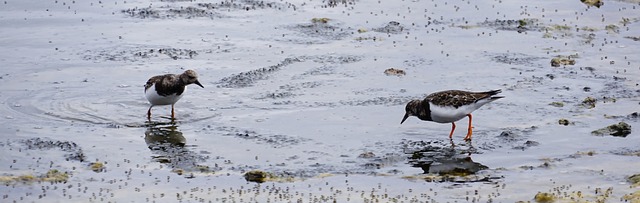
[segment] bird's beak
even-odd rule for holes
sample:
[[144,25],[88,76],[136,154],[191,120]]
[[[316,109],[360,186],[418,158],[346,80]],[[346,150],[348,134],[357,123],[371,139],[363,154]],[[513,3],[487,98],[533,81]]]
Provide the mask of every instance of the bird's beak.
[[405,123],[405,121],[409,116],[408,112],[407,114],[406,112],[401,122],[401,125],[404,121]]
[[203,88],[204,88],[202,84],[198,81],[196,80],[194,83]]

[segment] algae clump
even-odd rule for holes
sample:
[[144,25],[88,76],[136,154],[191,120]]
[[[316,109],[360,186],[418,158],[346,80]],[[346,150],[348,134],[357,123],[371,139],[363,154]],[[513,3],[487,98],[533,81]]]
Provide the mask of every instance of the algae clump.
[[62,172],[56,169],[51,169],[45,174],[38,176],[33,175],[29,174],[28,175],[12,176],[0,176],[0,182],[6,183],[7,184],[13,182],[31,183],[43,181],[48,182],[56,183],[61,182],[65,182],[68,180],[69,176],[66,172]]
[[595,98],[591,97],[589,97],[585,98],[582,102],[582,105],[589,109],[594,108],[595,108],[595,105],[597,101]]
[[582,0],[580,1],[588,6],[594,6],[598,8],[604,4],[602,1],[603,0]]
[[564,105],[564,103],[562,102],[551,102],[549,105],[556,107],[563,107]]
[[325,17],[321,18],[312,18],[312,23],[321,23],[325,24],[329,22],[331,20],[328,18]]
[[105,170],[105,165],[101,162],[95,162],[90,164],[90,169],[95,172],[104,172]]
[[53,170],[49,170],[46,174],[42,179],[43,181],[54,182],[65,182],[67,181],[69,177],[68,174],[55,169],[51,169]]
[[634,185],[640,185],[640,174],[634,174],[627,178],[628,181]]
[[556,198],[553,194],[549,193],[545,193],[539,192],[535,195],[534,200],[535,198],[535,202],[542,203],[550,203],[555,201],[556,199]]
[[631,126],[628,124],[624,122],[619,122],[618,124],[614,124],[597,130],[591,131],[592,135],[600,136],[609,135],[621,137],[625,137],[631,133]]
[[254,170],[252,171],[247,172],[244,174],[244,178],[248,181],[252,182],[261,183],[268,181],[269,179],[273,178],[273,174],[267,172],[256,170]]
[[573,59],[568,58],[564,57],[554,57],[556,58],[552,58],[550,64],[551,62],[551,66],[556,67],[558,67],[566,65],[575,65],[576,63],[577,62]]
[[567,119],[559,119],[558,123],[561,125],[562,125],[566,126],[570,124],[569,120]]

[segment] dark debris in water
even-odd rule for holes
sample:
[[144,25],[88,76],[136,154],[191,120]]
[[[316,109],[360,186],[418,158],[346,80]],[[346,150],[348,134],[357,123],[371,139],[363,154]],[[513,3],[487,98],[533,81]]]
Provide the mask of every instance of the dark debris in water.
[[232,136],[244,139],[250,140],[254,140],[260,143],[268,144],[276,148],[294,145],[307,141],[307,139],[299,137],[296,137],[278,134],[272,135],[267,135],[261,134],[255,131],[249,130],[244,130],[233,127],[222,126],[215,129],[223,132],[227,132],[223,135],[228,136]]
[[335,65],[353,63],[361,61],[363,58],[362,56],[346,55],[337,55],[330,54],[326,55],[310,56],[301,57],[306,60],[311,60],[317,63],[326,64],[337,64]]
[[[361,56],[344,55],[330,55],[307,56],[293,57],[287,58],[277,64],[261,68],[239,73],[223,78],[217,82],[218,87],[233,88],[241,88],[253,86],[257,81],[269,79],[270,75],[282,70],[289,65],[310,60],[317,63],[337,65],[357,62],[363,59]],[[318,86],[319,82],[308,82],[302,84],[304,88],[310,88]],[[300,87],[295,87],[288,85],[279,87],[282,89],[297,89]],[[325,70],[315,70],[320,72],[327,71],[332,71],[329,69]],[[312,74],[314,70],[310,71],[306,74]]]
[[150,8],[133,8],[131,9],[126,9],[121,11],[121,12],[130,16],[130,17],[143,18],[160,18],[161,16],[160,11]]
[[279,87],[280,90],[289,91],[294,91],[303,89],[314,88],[318,87],[323,85],[324,84],[318,81],[309,81],[311,82],[294,83],[286,84]]
[[255,98],[260,100],[265,99],[280,99],[294,97],[297,95],[290,92],[281,92],[277,91],[275,92],[268,92],[261,96],[262,97]]
[[309,23],[303,23],[285,27],[287,28],[300,33],[305,37],[308,37],[318,39],[322,41],[320,41],[309,39],[303,39],[305,40],[297,39],[289,39],[289,41],[296,43],[306,44],[321,43],[326,43],[323,41],[332,40],[340,40],[352,35],[350,28],[342,27],[341,24],[333,21],[329,21],[325,22],[323,21],[313,20]]
[[615,155],[630,156],[636,156],[640,157],[640,148],[636,149],[632,149],[624,148],[625,149],[621,149],[612,151],[610,152]]
[[222,18],[229,17],[222,12],[243,12],[255,10],[263,10],[268,9],[280,11],[296,10],[297,8],[295,4],[284,2],[273,2],[258,0],[225,0],[218,3],[199,3],[186,6],[174,6],[171,4],[152,7],[152,6],[140,8],[121,9],[121,13],[131,17],[145,19],[149,18],[166,19],[182,18],[186,19],[197,18]]
[[25,149],[32,150],[59,150],[69,153],[65,155],[66,161],[73,160],[82,162],[86,160],[85,156],[82,149],[76,143],[69,141],[63,141],[51,140],[43,138],[30,138],[32,139],[21,140],[20,142],[24,144],[27,148]]
[[[189,49],[171,48],[156,48],[134,47],[111,47],[100,50],[87,50],[81,53],[85,55],[82,57],[84,60],[101,61],[117,61],[134,62],[139,61],[145,59],[156,58],[165,56],[175,60],[182,59],[191,59],[197,56],[201,51],[193,50]],[[210,52],[213,50],[204,50],[204,52]]]
[[350,5],[355,5],[356,1],[357,0],[329,0],[325,2],[327,2],[327,5],[324,7],[335,7],[342,6],[346,7]]
[[367,99],[348,100],[344,100],[335,102],[319,102],[299,101],[295,101],[287,100],[279,101],[272,103],[275,105],[292,105],[306,107],[327,107],[350,106],[372,106],[379,105],[392,106],[403,105],[415,97],[408,96],[389,96],[387,97],[375,97]]
[[631,121],[636,120],[640,120],[640,113],[636,112],[634,112],[624,116],[626,115],[605,115],[606,118],[611,119],[622,119]]
[[390,21],[390,22],[381,27],[371,29],[373,30],[373,31],[382,33],[393,34],[400,34],[405,31],[408,30],[402,24],[396,21]]
[[433,62],[432,60],[428,60],[423,58],[417,58],[413,59],[408,59],[402,62],[404,66],[413,67],[419,67],[423,65],[429,65]]
[[522,129],[518,128],[506,128],[496,137],[499,139],[492,143],[501,146],[510,146],[514,149],[519,150],[525,150],[531,147],[538,146],[539,142],[531,140],[528,140],[528,135],[538,127],[533,126],[531,127]]
[[625,137],[631,134],[631,126],[628,124],[624,122],[620,122],[617,124],[613,124],[609,126],[596,130],[592,131],[592,135],[600,136],[609,135],[619,137]]
[[496,54],[496,55],[492,57],[492,60],[496,62],[501,63],[512,65],[521,65],[531,67],[537,67],[542,66],[537,62],[540,60],[545,58],[541,57],[537,57],[524,54],[520,53],[502,53],[500,54]]
[[625,38],[630,39],[634,41],[640,41],[640,36],[625,36]]
[[493,28],[498,30],[513,31],[521,32],[530,31],[541,31],[544,29],[539,24],[538,19],[529,19],[511,20],[507,20],[497,19],[492,21],[486,20],[480,24],[480,26]]
[[603,99],[605,95],[609,95],[606,97],[619,98],[629,98],[640,97],[640,89],[633,89],[629,87],[630,86],[624,84],[624,81],[618,81],[614,79],[616,79],[614,76],[613,81],[608,81],[605,83],[605,87],[598,91],[598,94],[603,95]]
[[151,18],[161,19],[184,18],[188,19],[195,18],[203,17],[212,18],[220,18],[225,16],[216,12],[215,11],[200,7],[195,7],[198,5],[193,5],[195,6],[179,7],[165,6],[155,7],[133,8],[121,10],[121,13],[125,14],[131,17],[144,19]]
[[383,105],[392,106],[401,105],[405,104],[413,98],[414,97],[406,96],[389,96],[387,97],[377,97],[369,99],[363,100],[339,101],[340,106],[341,105],[354,106],[364,106],[379,105]]
[[277,2],[272,2],[260,0],[225,0],[218,3],[198,3],[197,6],[205,8],[211,10],[217,10],[238,11],[236,10],[243,11],[259,10],[268,9],[284,11],[291,9],[295,11],[297,9],[296,5],[291,3],[285,2],[281,3]]
[[252,86],[256,82],[260,80],[264,80],[268,78],[272,74],[276,72],[281,70],[282,68],[286,66],[297,62],[301,62],[301,60],[297,58],[287,58],[277,64],[249,71],[236,74],[223,78],[217,82],[218,87],[233,88],[242,88]]

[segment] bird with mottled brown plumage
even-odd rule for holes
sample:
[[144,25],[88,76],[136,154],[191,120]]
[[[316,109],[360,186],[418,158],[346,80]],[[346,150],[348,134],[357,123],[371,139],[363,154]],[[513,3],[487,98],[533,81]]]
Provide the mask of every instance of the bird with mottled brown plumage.
[[196,72],[192,70],[187,70],[181,74],[169,74],[153,76],[148,80],[144,86],[145,88],[145,96],[151,105],[148,110],[147,115],[149,120],[151,117],[151,108],[155,106],[164,105],[171,105],[171,118],[175,120],[174,104],[181,99],[189,84],[195,84],[203,88],[203,85],[198,81],[198,77]]
[[483,92],[473,92],[458,90],[448,90],[430,94],[421,100],[413,100],[408,103],[405,108],[405,114],[401,122],[402,125],[409,116],[416,116],[421,120],[437,122],[438,123],[452,123],[452,128],[449,137],[451,139],[456,126],[455,122],[465,117],[469,117],[469,122],[467,135],[464,139],[470,142],[472,135],[472,117],[471,113],[486,104],[504,97],[502,96],[494,96],[502,92],[499,90],[494,90]]

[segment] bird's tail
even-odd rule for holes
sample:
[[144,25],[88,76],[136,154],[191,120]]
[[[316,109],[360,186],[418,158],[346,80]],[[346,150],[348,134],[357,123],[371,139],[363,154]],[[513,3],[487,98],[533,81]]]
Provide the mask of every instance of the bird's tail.
[[504,98],[504,96],[493,96],[498,94],[501,93],[501,89],[496,89],[498,90],[493,90],[485,92],[481,92],[484,94],[487,94],[488,95],[490,99],[489,100],[491,101],[496,100],[502,98]]

